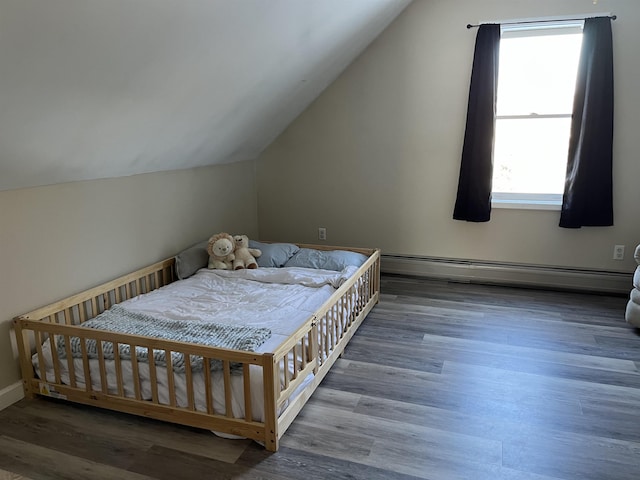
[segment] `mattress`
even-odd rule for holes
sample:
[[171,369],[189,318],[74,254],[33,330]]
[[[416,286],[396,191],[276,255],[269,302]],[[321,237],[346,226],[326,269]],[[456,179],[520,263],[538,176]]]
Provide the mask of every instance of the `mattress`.
[[[350,277],[358,270],[351,265],[340,272],[296,267],[230,271],[201,269],[190,278],[177,281],[146,294],[124,301],[120,305],[130,311],[166,319],[268,328],[272,335],[255,351],[260,352],[272,352],[294,332]],[[253,420],[264,421],[262,378],[261,367],[251,365],[250,370]],[[231,384],[232,413],[235,418],[244,417],[244,392],[242,375],[232,375]],[[40,372],[37,353],[32,356],[32,362],[40,377],[53,382],[55,377],[49,341],[43,343],[44,373]],[[207,411],[204,372],[193,372],[193,384],[196,411]],[[159,403],[169,404],[168,376],[165,367],[156,366]],[[183,407],[188,405],[186,378],[184,374],[173,372],[177,405]],[[148,363],[138,362],[141,397],[149,400],[152,395]],[[125,397],[135,398],[131,362],[121,361]],[[105,360],[108,393],[117,393],[115,361]],[[90,360],[91,387],[95,391],[101,391],[100,368],[97,360]],[[85,388],[82,359],[76,357],[74,364],[78,388]],[[213,395],[214,413],[224,414],[226,410],[224,395]],[[220,392],[223,388],[222,372],[213,372],[212,377],[212,391]],[[66,384],[70,383],[67,361],[62,359],[59,363],[61,381]],[[313,377],[309,376],[298,388],[300,392]]]

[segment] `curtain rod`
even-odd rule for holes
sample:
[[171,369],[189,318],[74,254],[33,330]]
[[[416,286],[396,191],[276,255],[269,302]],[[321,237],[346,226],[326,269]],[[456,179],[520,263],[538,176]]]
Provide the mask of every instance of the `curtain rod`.
[[[498,23],[501,25],[533,24],[540,23],[558,22],[571,21],[584,20],[591,17],[582,17],[580,18],[567,18],[559,19],[539,20],[523,21]],[[467,29],[475,28],[485,24],[485,23],[481,24],[467,24]],[[605,16],[615,21],[618,17],[615,15]],[[491,23],[490,21],[486,23]]]

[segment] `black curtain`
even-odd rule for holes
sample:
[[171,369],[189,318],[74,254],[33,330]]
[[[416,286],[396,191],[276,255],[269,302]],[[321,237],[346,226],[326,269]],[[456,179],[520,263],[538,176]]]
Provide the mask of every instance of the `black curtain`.
[[457,195],[453,217],[454,219],[476,222],[485,222],[490,220],[493,167],[493,153],[500,41],[500,24],[483,24],[478,29],[475,47],[468,104],[466,124]]
[[598,17],[585,19],[573,110],[568,158],[567,170],[560,222],[560,227],[577,228],[584,226],[613,226],[612,173],[613,118],[613,63],[611,23],[609,17]]

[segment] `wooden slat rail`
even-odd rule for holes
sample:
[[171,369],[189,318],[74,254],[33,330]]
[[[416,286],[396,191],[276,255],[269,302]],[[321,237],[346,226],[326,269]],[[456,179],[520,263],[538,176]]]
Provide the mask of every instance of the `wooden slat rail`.
[[244,417],[246,421],[252,421],[253,417],[252,411],[251,394],[251,380],[250,365],[245,363],[243,366],[243,385],[244,397],[245,417]]
[[[114,361],[116,373],[116,379],[117,391],[119,396],[124,396],[124,385],[121,359],[119,351],[119,342],[112,342],[114,351]],[[71,356],[70,352],[68,356]]]
[[[274,355],[275,359],[280,359],[296,341],[300,337],[313,331],[309,338],[311,342],[311,352],[316,360],[308,365],[318,364],[313,378],[299,395],[291,400],[291,395],[299,384],[292,381],[287,389],[281,388],[275,405],[284,407],[288,403],[278,416],[275,435],[278,439],[285,432],[316,388],[342,353],[346,345],[366,316],[379,300],[379,288],[359,288],[362,282],[374,282],[375,286],[379,285],[380,259],[380,250],[361,252],[371,256],[352,278],[341,286],[324,306],[318,310],[312,319],[281,345]],[[342,307],[346,302],[346,298],[351,298],[358,305],[357,310],[353,312],[345,329],[336,328],[345,316],[345,312]],[[269,443],[277,447],[278,443],[267,436],[264,443],[269,449]],[[306,378],[305,372],[300,372],[299,379],[300,383]]]
[[[140,385],[139,364],[136,355],[132,355],[131,358],[132,376],[134,388],[134,393],[136,400],[142,400],[142,397]],[[137,344],[132,342],[128,344],[131,352],[136,351]]]
[[[134,282],[154,272],[158,271],[162,272],[167,271],[167,275],[170,283],[176,279],[173,269],[175,260],[170,258],[130,274],[120,277],[105,284],[70,297],[66,299],[32,311],[18,317],[16,319],[38,320],[51,315],[55,315],[68,309],[74,307],[80,308],[85,306],[85,302],[89,302],[91,309],[91,316],[81,315],[81,319],[80,323],[97,315],[98,305],[98,300],[105,295],[105,291],[111,291],[122,286],[126,286],[130,282]],[[127,296],[121,300],[132,298],[130,288]],[[164,285],[158,283],[157,288]],[[134,292],[133,296],[137,296],[138,292]]]
[[318,346],[318,360],[321,365],[349,330],[357,317],[373,299],[377,302],[376,290],[371,279],[375,277],[378,263],[372,263],[351,287],[346,290],[318,320],[319,335]]
[[42,379],[46,377],[46,370],[44,366],[45,365],[44,356],[42,348],[43,339],[42,334],[39,330],[35,336],[35,340],[36,344],[38,361],[39,371],[39,375]]
[[70,342],[70,338],[68,335],[64,335],[65,349],[66,358],[70,381],[70,385],[75,388],[77,386],[76,379],[75,366],[72,355]]
[[[294,348],[298,347],[307,353],[302,355],[302,362],[310,362],[315,358],[319,364],[333,352],[345,334],[348,327],[354,323],[355,317],[361,313],[367,305],[377,301],[377,296],[373,296],[370,290],[363,290],[359,285],[363,276],[370,276],[374,273],[379,260],[379,251],[378,254],[369,259],[360,269],[361,275],[356,274],[351,280],[346,282],[332,295],[332,299],[301,327],[286,341],[281,344],[274,354],[282,366],[288,364],[287,358],[293,354]],[[353,319],[347,323],[345,308],[349,302],[353,305],[361,305],[353,312]],[[293,382],[286,386],[283,385],[278,403],[283,403],[286,396],[283,392],[294,389],[297,385],[292,386]],[[317,352],[311,358],[308,354],[312,349]],[[305,338],[309,347],[305,349]],[[371,255],[371,250],[365,252]],[[298,376],[304,378],[304,374]]]
[[[28,382],[28,388],[34,393],[43,393],[43,385],[57,396],[64,392],[64,396],[85,403],[92,403],[97,398],[119,399],[120,403],[129,401],[133,402],[146,401],[149,405],[149,416],[155,417],[151,409],[162,405],[158,389],[159,369],[163,368],[167,372],[163,378],[171,372],[172,379],[167,382],[169,400],[168,405],[177,411],[176,417],[180,418],[180,411],[199,411],[215,417],[233,419],[232,402],[232,381],[231,364],[239,364],[242,371],[248,374],[250,365],[262,366],[264,362],[263,355],[252,352],[245,352],[152,338],[32,320],[23,320],[20,325],[22,333],[31,332],[38,338],[62,336],[67,344],[70,338],[78,337],[80,341],[84,378],[89,380],[84,382],[83,388],[63,384],[57,373],[55,379],[50,377],[41,380],[33,376]],[[175,388],[174,368],[171,353],[181,353],[185,358],[185,363],[191,372],[191,361],[186,359],[202,358],[205,370],[203,375],[207,394],[205,407],[199,410],[194,400],[194,374],[187,374],[187,398],[183,407],[178,406]],[[130,398],[124,395],[121,361],[118,345],[129,345],[132,352],[137,348],[146,350],[148,361],[143,364],[134,354],[131,358],[132,373],[134,380],[134,393]],[[103,342],[107,344],[114,344],[115,378],[111,381],[105,365],[108,360],[104,358]],[[140,386],[140,370],[144,366],[149,369],[151,390],[151,398],[144,400]],[[93,379],[86,342],[93,339],[96,343],[98,366],[98,376]],[[222,385],[214,384],[212,378],[216,373],[208,373],[213,360],[222,362]],[[154,359],[153,352],[158,350],[165,351],[169,366],[161,368]],[[261,424],[252,420],[250,416],[242,420],[252,425],[252,431],[260,431],[259,435],[252,433],[250,438],[264,439],[264,428],[254,429]],[[250,405],[251,391],[250,381],[241,381],[244,397]],[[222,412],[216,412],[214,401],[217,397],[227,405]],[[39,351],[39,365],[45,365],[44,354],[40,345],[45,342],[37,342],[36,347]],[[234,431],[243,431],[242,435],[249,436],[246,431],[234,424]],[[71,353],[65,346],[65,356]],[[108,389],[114,383],[116,388]],[[251,415],[251,406],[247,413]]]
[[203,358],[204,366],[204,380],[206,400],[206,410],[208,414],[213,414],[214,410],[214,402],[213,393],[211,389],[212,384],[210,370],[210,362],[209,358]]
[[172,407],[177,405],[176,390],[173,367],[172,351],[164,349],[165,358],[167,359],[166,365],[167,379],[168,388],[169,392],[169,403]]
[[147,354],[149,374],[150,383],[152,399],[151,397],[152,403],[157,404],[159,403],[159,395],[157,377],[156,368],[156,364],[153,349],[147,346]]
[[[26,397],[30,398],[37,394],[48,394],[78,402],[243,436],[263,441],[268,450],[277,450],[279,439],[336,360],[366,315],[379,300],[380,254],[379,250],[346,248],[370,256],[353,277],[338,288],[326,303],[272,353],[260,354],[85,328],[77,326],[113,305],[170,283],[176,279],[173,258],[163,261],[16,318],[14,324]],[[252,390],[251,376],[262,375],[265,422],[253,421]],[[125,345],[132,353],[139,349],[145,350],[150,361],[142,363],[135,354],[125,359],[120,350]],[[72,358],[70,344],[72,337],[79,337],[82,358]],[[88,340],[96,341],[97,362],[88,360],[87,345]],[[244,403],[244,418],[235,418],[232,399]],[[178,353],[184,357],[184,372],[177,372],[173,358]],[[167,365],[160,364],[153,358],[156,351],[164,351]],[[35,350],[39,366],[38,372],[34,372],[30,357]],[[53,375],[45,376],[45,362],[53,361]],[[300,245],[301,247],[331,250],[337,248],[318,245]],[[167,385],[168,396],[158,390],[159,381]],[[142,390],[142,373],[152,386]],[[193,362],[196,358],[205,371],[195,371]],[[65,345],[61,352],[57,349],[57,338],[63,339]],[[105,359],[105,348],[113,349],[113,358]],[[65,381],[59,365],[65,365],[69,378]],[[240,365],[242,376],[233,375],[236,363]],[[235,387],[244,398],[231,398]],[[46,341],[51,352],[47,357],[42,348]],[[223,365],[219,371],[211,372],[210,365]],[[305,388],[295,398],[291,395],[304,384]],[[200,399],[196,392],[204,388],[207,393]],[[182,385],[184,394],[179,397],[177,393],[178,384]]]
[[191,365],[190,356],[185,356],[185,373],[187,393],[188,409],[195,412],[195,398],[193,384],[193,380],[192,369]]

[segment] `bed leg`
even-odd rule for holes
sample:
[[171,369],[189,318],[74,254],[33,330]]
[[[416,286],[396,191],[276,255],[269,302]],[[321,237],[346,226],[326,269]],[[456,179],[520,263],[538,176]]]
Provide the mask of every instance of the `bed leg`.
[[23,331],[23,329],[18,318],[13,321],[15,337],[19,355],[21,373],[22,371],[24,397],[30,400],[35,398],[35,392],[32,390],[31,381],[34,377],[34,370],[30,360],[30,344],[28,331]]
[[28,382],[27,381],[23,381],[23,386],[24,398],[28,400],[33,400],[36,396],[31,390],[28,386]]
[[276,407],[280,381],[278,364],[272,354],[265,354],[265,357],[269,357],[263,366],[264,409],[265,419],[264,423],[265,429],[264,447],[269,451],[276,452],[279,446],[278,423],[277,411]]
[[265,442],[265,446],[266,450],[273,452],[277,452],[279,447],[279,440],[276,435],[272,437],[269,441]]

